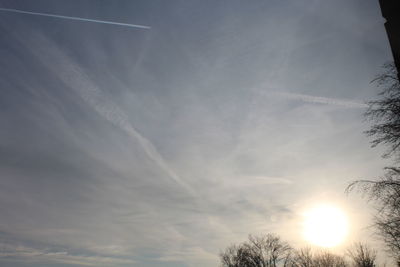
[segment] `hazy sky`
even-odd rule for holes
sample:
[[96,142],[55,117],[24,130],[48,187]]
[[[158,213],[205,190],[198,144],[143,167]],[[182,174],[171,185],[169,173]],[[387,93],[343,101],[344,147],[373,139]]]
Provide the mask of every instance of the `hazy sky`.
[[377,0],[276,0],[254,1],[234,0],[212,1],[110,1],[0,0],[0,7],[144,25],[152,28],[142,29],[75,21],[0,11],[0,266],[24,267],[29,266],[53,267],[72,266],[200,266],[217,266],[219,252],[232,243],[243,241],[248,235],[275,232],[296,246],[306,245],[301,236],[300,213],[312,203],[331,202],[340,206],[350,215],[352,231],[344,247],[354,240],[368,240],[369,210],[358,196],[347,197],[343,192],[350,180],[375,177],[386,163],[380,157],[382,150],[369,148],[369,139],[362,134],[369,126],[363,120],[364,102],[374,97],[377,91],[370,82],[391,56]]

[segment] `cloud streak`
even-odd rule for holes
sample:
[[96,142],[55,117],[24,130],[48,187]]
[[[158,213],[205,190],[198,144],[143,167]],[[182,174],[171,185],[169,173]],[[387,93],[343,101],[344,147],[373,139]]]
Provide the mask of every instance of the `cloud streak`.
[[369,106],[367,104],[353,101],[342,99],[323,97],[301,94],[285,92],[277,92],[275,93],[271,93],[271,95],[285,98],[289,99],[298,100],[305,102],[321,104],[324,104],[340,106],[350,108],[365,108]]
[[0,243],[0,258],[9,259],[16,259],[23,262],[34,262],[38,263],[45,262],[58,263],[78,265],[89,266],[101,266],[113,264],[134,264],[135,262],[130,259],[119,258],[101,255],[94,255],[72,254],[66,251],[56,251],[48,249],[40,249],[22,245],[13,245],[5,243]]
[[36,12],[26,11],[16,9],[4,8],[0,8],[0,11],[15,13],[33,15],[49,17],[63,19],[73,20],[78,21],[89,22],[105,24],[119,26],[129,27],[148,30],[152,28],[149,26],[133,24],[116,22],[110,21],[91,19],[76,17],[68,16],[53,14]]
[[175,172],[168,164],[152,143],[145,137],[138,132],[129,121],[127,115],[114,103],[106,98],[98,87],[85,73],[82,68],[75,63],[53,43],[43,36],[38,34],[31,41],[36,43],[32,49],[34,54],[40,58],[45,65],[51,69],[56,69],[56,76],[81,96],[83,100],[91,106],[97,113],[116,126],[123,130],[136,140],[137,140],[147,156],[154,162],[174,181],[182,187],[188,192],[193,195],[195,194],[193,189],[178,176]]

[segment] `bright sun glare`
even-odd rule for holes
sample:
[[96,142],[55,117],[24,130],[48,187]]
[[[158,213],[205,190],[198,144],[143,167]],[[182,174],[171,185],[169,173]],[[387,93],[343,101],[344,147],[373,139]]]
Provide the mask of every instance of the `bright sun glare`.
[[336,207],[332,205],[323,204],[315,206],[308,210],[304,214],[304,226],[303,230],[304,238],[309,242],[315,245],[323,247],[333,247],[338,245],[343,242],[346,237],[348,230],[348,224],[346,216],[343,211]]

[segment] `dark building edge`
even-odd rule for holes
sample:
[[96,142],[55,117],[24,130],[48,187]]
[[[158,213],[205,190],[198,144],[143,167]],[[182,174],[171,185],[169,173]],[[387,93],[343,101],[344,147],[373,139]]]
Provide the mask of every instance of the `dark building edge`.
[[395,65],[397,69],[397,73],[400,80],[400,0],[379,0],[380,5],[382,14],[382,16],[386,19],[385,26],[389,41],[394,60]]

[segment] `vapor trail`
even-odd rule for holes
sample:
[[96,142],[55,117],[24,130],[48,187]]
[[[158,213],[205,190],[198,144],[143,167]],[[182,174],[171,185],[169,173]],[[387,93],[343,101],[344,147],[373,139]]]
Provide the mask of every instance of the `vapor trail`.
[[114,103],[105,96],[95,82],[88,76],[87,76],[82,68],[68,57],[65,53],[49,40],[40,34],[36,34],[30,41],[34,45],[30,47],[32,51],[49,69],[54,71],[58,78],[75,91],[90,106],[101,116],[116,126],[123,130],[130,136],[139,143],[147,156],[151,160],[173,180],[194,197],[195,191],[184,181],[180,177],[169,165],[150,140],[138,132],[130,122],[128,116]]
[[10,12],[17,13],[42,16],[57,18],[66,19],[89,22],[99,23],[112,25],[130,27],[134,28],[147,29],[151,29],[151,27],[149,26],[132,24],[124,23],[110,21],[91,19],[75,17],[60,15],[44,13],[25,11],[16,9],[4,8],[0,8],[0,11]]
[[368,105],[364,103],[357,102],[344,99],[330,98],[326,97],[322,97],[309,95],[293,93],[285,92],[278,92],[270,94],[273,95],[278,96],[290,99],[300,100],[306,102],[324,104],[332,105],[341,106],[349,108],[364,108],[368,107]]

